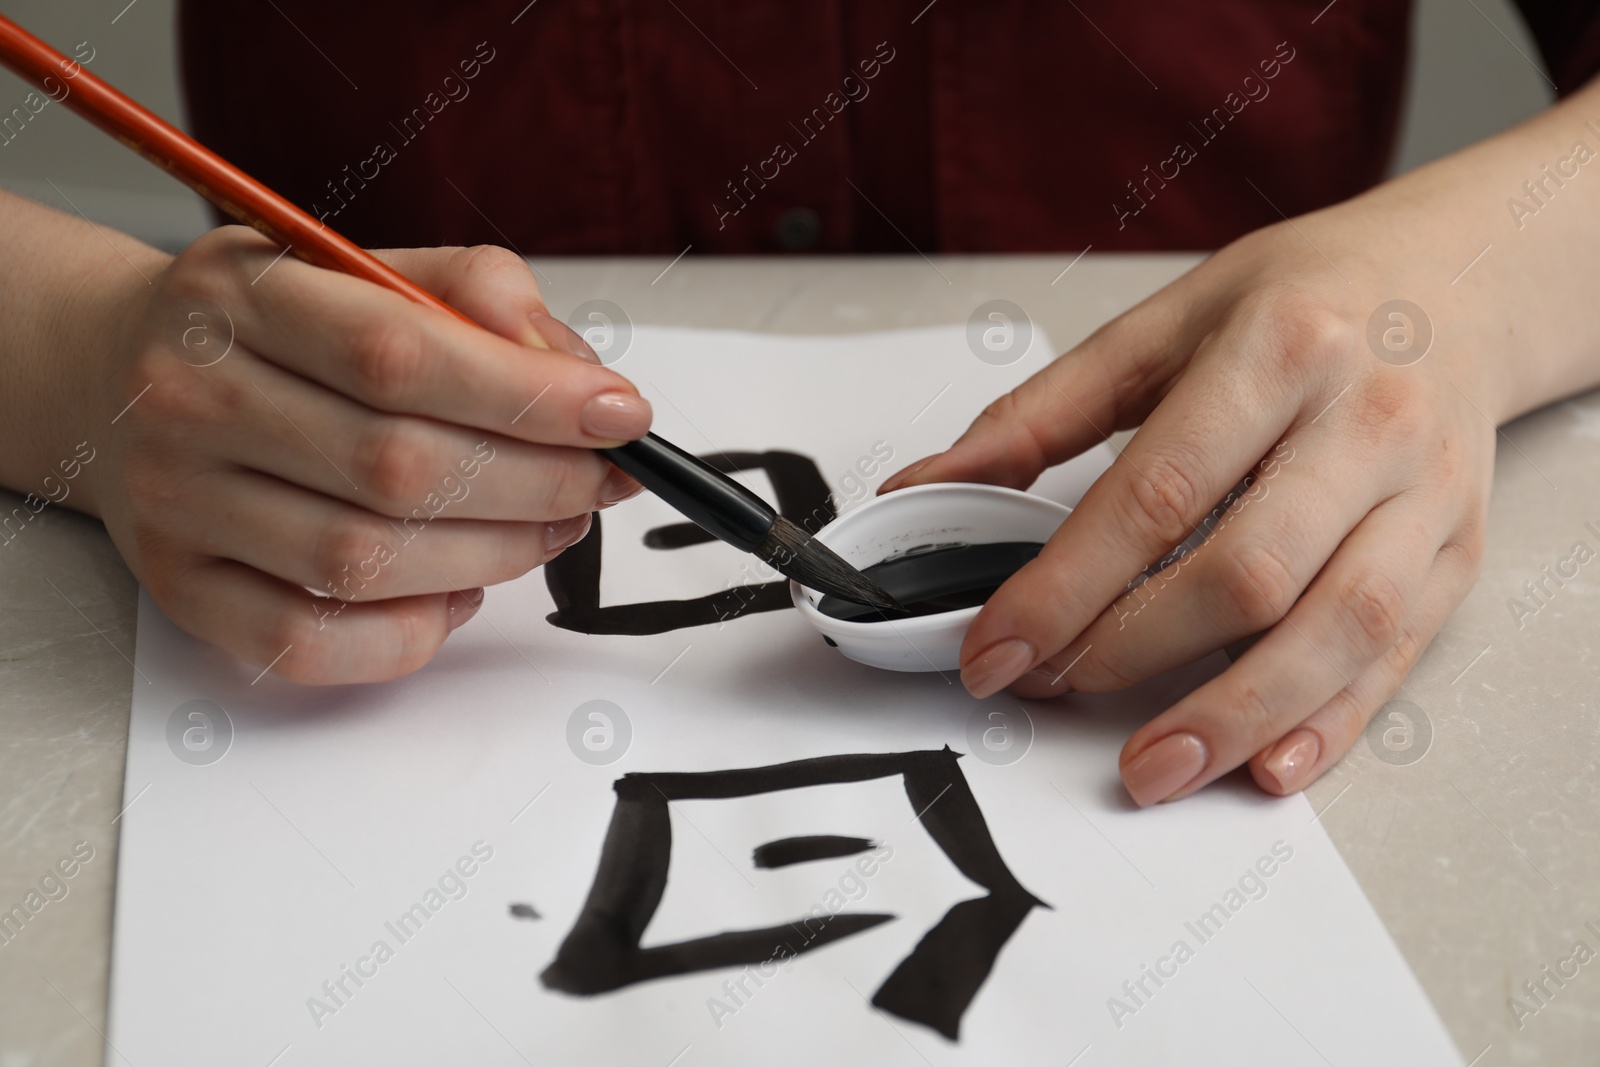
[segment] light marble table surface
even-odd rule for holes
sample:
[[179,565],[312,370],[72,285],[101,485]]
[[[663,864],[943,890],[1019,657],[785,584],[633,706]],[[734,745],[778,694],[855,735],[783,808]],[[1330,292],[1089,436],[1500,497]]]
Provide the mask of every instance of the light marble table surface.
[[[1517,618],[1507,603],[1559,562],[1581,541],[1600,548],[1600,393],[1544,409],[1505,428],[1500,439],[1483,575],[1398,694],[1413,731],[1393,734],[1387,749],[1373,732],[1308,792],[1311,803],[1435,1004],[1464,1056],[1475,1065],[1596,1063],[1600,1041],[1600,959],[1557,983],[1545,975],[1572,971],[1575,941],[1599,952],[1600,882],[1600,563],[1582,568],[1533,614]],[[0,1067],[122,1063],[103,1043],[112,912],[135,627],[136,584],[98,522],[52,506],[0,551],[0,909],[7,910],[82,841],[94,852],[67,883],[69,895],[48,905],[0,949]],[[564,317],[586,299],[607,298],[637,322],[794,333],[834,333],[964,322],[982,301],[1003,297],[1021,306],[1059,346],[1069,345],[1196,263],[1194,256],[1090,256],[1064,257],[681,260],[631,259],[540,260],[537,264],[551,310]],[[1538,1012],[1516,1019],[1507,1001],[1515,994]],[[1527,981],[1544,982],[1543,1004],[1522,992]],[[0,515],[21,501],[0,491]]]

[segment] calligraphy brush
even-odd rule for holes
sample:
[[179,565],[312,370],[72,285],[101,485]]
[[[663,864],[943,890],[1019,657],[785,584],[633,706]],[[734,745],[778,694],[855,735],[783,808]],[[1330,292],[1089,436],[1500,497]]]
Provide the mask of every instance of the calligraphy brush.
[[[316,266],[339,271],[388,288],[416,302],[470,323],[467,317],[310,216],[4,17],[0,17],[0,63],[190,186],[215,206]],[[601,452],[613,463],[716,537],[758,557],[800,584],[847,600],[882,608],[901,607],[890,594],[737,482],[653,434]]]
[[743,485],[662,438],[650,433],[645,438],[603,451],[609,460],[702,528],[744,552],[753,553],[777,571],[807,587],[826,592],[843,589],[842,598],[883,610],[904,610],[894,597]]

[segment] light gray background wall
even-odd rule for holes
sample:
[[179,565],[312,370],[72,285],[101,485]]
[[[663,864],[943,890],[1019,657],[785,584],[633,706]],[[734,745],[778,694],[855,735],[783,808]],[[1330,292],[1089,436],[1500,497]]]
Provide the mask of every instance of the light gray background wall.
[[[207,227],[210,220],[197,196],[63,107],[51,103],[12,142],[0,148],[0,185],[65,211],[77,208],[92,218],[166,248],[178,248]],[[79,42],[87,41],[96,51],[87,68],[171,122],[183,126],[175,73],[172,0],[61,0],[0,0],[0,13],[69,55]],[[30,87],[8,71],[0,70],[0,115],[21,104]]]
[[[1419,0],[1413,46],[1412,78],[1397,169],[1404,170],[1504,128],[1542,108],[1551,97],[1550,88],[1537,64],[1537,51],[1509,0]],[[49,105],[13,143],[0,148],[0,185],[69,211],[73,205],[91,217],[165,248],[179,248],[207,225],[206,216],[194,195],[60,106]],[[0,12],[67,52],[79,41],[89,41],[97,51],[91,69],[180,127],[181,111],[175,79],[171,0],[2,0]],[[0,70],[0,114],[19,104],[29,88],[8,73]]]

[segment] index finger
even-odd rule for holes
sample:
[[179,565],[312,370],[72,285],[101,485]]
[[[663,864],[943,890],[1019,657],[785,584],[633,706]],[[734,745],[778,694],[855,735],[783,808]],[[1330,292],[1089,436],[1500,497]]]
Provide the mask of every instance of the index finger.
[[1269,372],[1298,341],[1241,315],[1202,342],[1189,368],[1115,462],[1090,489],[1038,556],[999,588],[970,626],[961,649],[962,681],[973,695],[981,698],[998,691],[1076,638],[1127,586],[1128,581],[1191,534],[1206,514],[1277,441],[1300,407],[1300,384]]
[[263,271],[252,280],[232,278],[239,297],[224,305],[233,317],[238,340],[263,358],[381,411],[417,415],[493,431],[537,443],[593,448],[608,447],[642,436],[649,428],[651,407],[627,378],[561,351],[527,347],[413,302],[382,287],[288,257],[272,264],[276,249],[264,240],[261,253],[237,257],[238,265]]

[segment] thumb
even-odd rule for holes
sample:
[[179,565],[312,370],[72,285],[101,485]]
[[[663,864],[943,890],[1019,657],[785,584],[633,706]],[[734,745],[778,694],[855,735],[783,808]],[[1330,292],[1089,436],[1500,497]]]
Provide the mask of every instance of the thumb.
[[371,253],[489,331],[529,347],[565,351],[588,358],[593,355],[578,335],[549,313],[534,273],[522,258],[510,250],[492,244],[479,246],[375,250]]

